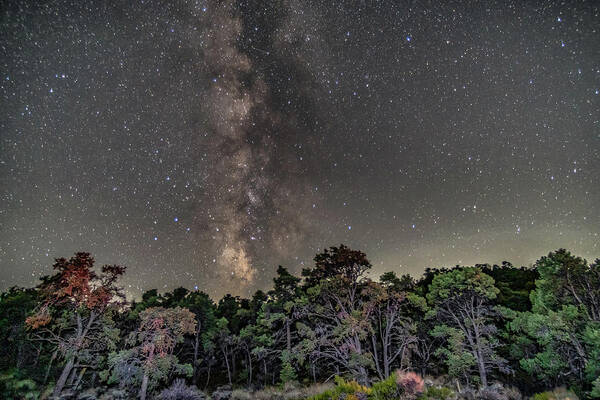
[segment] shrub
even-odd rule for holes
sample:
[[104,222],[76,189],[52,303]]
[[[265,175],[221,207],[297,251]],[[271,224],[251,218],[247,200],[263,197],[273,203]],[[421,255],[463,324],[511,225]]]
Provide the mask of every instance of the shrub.
[[399,386],[396,381],[396,377],[392,375],[385,380],[374,383],[371,392],[370,400],[393,400],[398,399],[402,392],[401,388]]
[[403,393],[410,395],[415,395],[423,392],[425,387],[423,378],[422,378],[417,374],[413,372],[402,372],[398,370],[396,373],[396,382],[398,386],[402,389]]
[[600,398],[600,377],[598,377],[593,383],[593,387],[591,393],[590,393],[593,398]]
[[157,397],[160,400],[203,400],[207,397],[195,387],[187,386],[183,379],[176,379],[170,387],[163,390]]
[[0,391],[6,400],[15,399],[36,399],[39,397],[40,393],[35,382],[31,379],[25,378],[20,375],[19,371],[15,370],[9,370],[0,376]]
[[425,387],[424,381],[420,376],[413,372],[407,372],[395,371],[397,372],[384,380],[374,384],[372,388],[372,394],[369,398],[373,400],[386,400],[409,399],[416,398],[416,395],[423,392]]
[[572,391],[567,390],[563,387],[557,388],[552,391],[548,391],[536,394],[530,399],[534,400],[577,400],[578,398]]
[[371,393],[371,389],[361,385],[354,381],[347,381],[340,377],[335,377],[336,386],[333,388],[315,396],[308,398],[311,400],[366,400]]
[[454,396],[454,392],[450,389],[445,387],[437,387],[431,386],[417,399],[422,400],[449,400]]
[[286,383],[295,381],[297,380],[297,376],[295,371],[293,367],[289,361],[284,361],[282,365],[282,368],[280,372],[280,381],[282,384],[286,384]]

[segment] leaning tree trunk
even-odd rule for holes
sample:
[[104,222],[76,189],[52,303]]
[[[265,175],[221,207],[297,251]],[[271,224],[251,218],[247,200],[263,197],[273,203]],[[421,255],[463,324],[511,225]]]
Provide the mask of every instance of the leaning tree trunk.
[[75,391],[77,391],[80,384],[85,373],[87,369],[87,367],[83,367],[78,375],[76,382],[75,382],[73,387]]
[[225,359],[226,365],[227,370],[228,378],[229,385],[232,385],[231,371],[230,366],[229,359],[227,355],[226,351],[223,350],[223,354]]
[[72,387],[74,383],[75,379],[78,374],[78,368],[76,367],[74,367],[67,381],[67,386]]
[[148,385],[148,374],[146,373],[144,373],[142,384],[140,391],[140,400],[145,400],[146,398],[147,389]]
[[47,367],[46,372],[44,378],[44,382],[43,380],[44,385],[46,384],[48,379],[53,362],[55,359],[57,355],[58,350],[55,350],[52,355]]
[[192,382],[194,386],[197,386],[198,370],[198,361],[197,363],[200,344],[200,339],[201,323],[202,322],[198,321],[195,337],[194,346],[194,350],[193,371],[193,375]]
[[57,382],[53,392],[53,396],[55,397],[59,397],[62,392],[62,391],[73,368],[74,364],[74,359],[72,356],[67,362]]

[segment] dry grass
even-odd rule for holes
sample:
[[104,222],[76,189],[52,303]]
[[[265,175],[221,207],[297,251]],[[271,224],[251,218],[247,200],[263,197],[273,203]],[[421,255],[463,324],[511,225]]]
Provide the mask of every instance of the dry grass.
[[318,383],[305,387],[289,385],[284,388],[276,387],[268,387],[258,391],[252,392],[241,389],[234,390],[232,394],[231,400],[302,400],[321,393],[334,387],[333,383]]

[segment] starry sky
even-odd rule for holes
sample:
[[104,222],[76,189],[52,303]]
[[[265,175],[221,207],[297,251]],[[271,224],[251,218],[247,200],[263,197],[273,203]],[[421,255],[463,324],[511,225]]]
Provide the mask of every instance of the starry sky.
[[129,267],[123,282],[133,297],[149,288],[199,287],[216,298],[228,292],[242,296],[268,287],[279,263],[298,274],[322,248],[341,243],[368,253],[375,277],[388,270],[418,275],[427,267],[507,261],[524,266],[562,246],[591,261],[600,255],[600,3],[593,1],[558,2],[446,1],[302,1],[298,0],[46,1],[4,1],[0,7],[0,290],[15,285],[34,285],[40,276],[50,274],[54,258],[90,251],[99,263],[116,263]]

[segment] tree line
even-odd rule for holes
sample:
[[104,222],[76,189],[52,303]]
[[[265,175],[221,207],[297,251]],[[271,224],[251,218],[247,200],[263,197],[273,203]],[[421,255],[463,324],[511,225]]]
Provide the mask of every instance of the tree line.
[[145,292],[138,301],[127,302],[119,282],[126,269],[118,265],[105,265],[98,269],[90,253],[78,253],[69,259],[56,259],[52,275],[43,277],[37,288],[11,288],[0,295],[0,390],[18,397],[23,390],[60,396],[93,387],[116,387],[143,400],[169,386],[175,378],[184,377],[189,385],[208,391],[222,385],[260,387],[291,382],[322,382],[341,375],[367,387],[399,370],[434,376],[445,375],[464,387],[486,387],[493,382],[505,382],[529,393],[565,384],[587,398],[600,397],[600,259],[591,264],[562,248],[539,259],[532,268],[518,268],[505,261],[500,265],[480,264],[470,267],[427,269],[419,279],[387,271],[377,281],[367,276],[372,266],[363,252],[342,245],[324,250],[314,257],[314,265],[295,276],[279,265],[270,291],[256,291],[250,299],[227,295],[215,302],[204,291],[179,288],[161,294],[155,289]]

